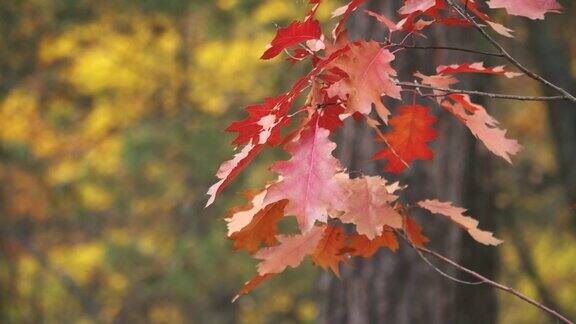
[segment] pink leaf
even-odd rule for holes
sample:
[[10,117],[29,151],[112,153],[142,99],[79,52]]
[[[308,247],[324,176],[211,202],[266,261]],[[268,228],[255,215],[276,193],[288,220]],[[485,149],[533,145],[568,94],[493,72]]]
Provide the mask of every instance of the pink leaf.
[[337,216],[342,222],[355,224],[357,232],[364,235],[369,239],[373,239],[377,236],[381,235],[385,224],[393,228],[402,229],[402,216],[394,209],[392,205],[398,198],[389,188],[387,182],[383,178],[375,176],[369,176],[353,179],[349,179],[347,175],[339,176],[339,181],[346,192],[346,197],[344,201],[345,206],[342,214]]
[[436,5],[436,0],[405,0],[405,2],[404,6],[400,8],[399,13],[402,15],[406,15],[411,14],[417,12],[424,12],[432,8]]
[[400,100],[400,87],[394,83],[392,77],[396,76],[396,72],[389,64],[396,58],[392,53],[375,42],[366,42],[362,41],[352,46],[348,52],[334,62],[334,65],[346,73],[349,76],[333,84],[328,90],[328,94],[332,97],[337,96],[344,100],[348,100],[347,108],[349,113],[358,112],[364,114],[369,114],[372,108],[372,104],[375,104],[378,109],[385,112],[384,117],[389,113],[382,103],[381,96],[386,95]]
[[276,236],[280,244],[276,246],[262,249],[255,254],[255,258],[262,260],[257,266],[259,275],[262,275],[283,272],[288,266],[295,267],[299,266],[305,256],[313,253],[322,238],[324,231],[324,226],[315,226],[303,234],[291,236],[280,235]]
[[286,150],[292,154],[292,158],[288,161],[276,162],[271,169],[281,175],[280,180],[270,186],[265,200],[266,204],[284,199],[289,200],[286,210],[286,215],[296,215],[302,233],[310,230],[316,220],[326,221],[328,208],[334,208],[339,209],[344,194],[333,176],[341,169],[339,161],[330,154],[336,148],[336,144],[329,140],[330,130],[313,125],[302,132],[299,139],[286,145]]
[[555,0],[491,0],[487,2],[490,8],[505,8],[509,14],[527,17],[531,19],[544,19],[545,14],[550,12],[553,13],[558,13],[562,10],[562,6]]
[[430,212],[443,215],[449,218],[450,220],[466,229],[473,238],[480,243],[487,245],[498,245],[502,243],[502,241],[494,237],[492,233],[478,229],[479,222],[473,218],[463,215],[466,209],[454,206],[449,202],[441,202],[437,200],[426,200],[418,202],[419,206],[430,211]]
[[456,102],[453,104],[446,100],[442,102],[442,106],[451,112],[463,122],[477,138],[481,140],[490,151],[506,160],[507,162],[512,163],[510,156],[519,152],[522,148],[516,140],[505,138],[506,131],[498,127],[499,125],[498,121],[488,114],[486,110],[480,105],[472,103],[468,95],[457,94],[453,94],[448,97]]

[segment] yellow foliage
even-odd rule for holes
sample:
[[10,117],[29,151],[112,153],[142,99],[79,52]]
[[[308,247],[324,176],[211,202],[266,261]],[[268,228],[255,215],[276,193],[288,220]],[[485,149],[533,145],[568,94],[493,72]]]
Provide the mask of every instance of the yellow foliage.
[[103,211],[109,208],[113,202],[113,198],[107,189],[101,186],[91,183],[85,183],[79,187],[79,193],[83,203],[86,207],[92,210],[97,211]]
[[150,314],[150,322],[153,324],[175,324],[186,323],[186,322],[181,313],[179,309],[175,305],[165,304],[156,305],[151,309]]
[[10,142],[26,142],[30,140],[32,131],[40,125],[41,121],[37,113],[37,100],[33,93],[28,89],[16,89],[7,96],[2,103],[0,109],[0,135],[2,140]]
[[269,1],[264,1],[262,5],[258,7],[254,15],[254,20],[259,23],[264,23],[277,22],[280,20],[293,20],[295,16],[296,9],[297,7],[304,8],[303,3],[299,3],[296,1],[271,0]]
[[238,3],[238,0],[218,0],[217,3],[218,7],[223,10],[230,10],[234,8]]
[[212,114],[220,114],[229,109],[236,102],[236,97],[240,94],[252,100],[259,100],[269,92],[272,86],[267,79],[270,64],[264,64],[258,59],[272,35],[262,35],[257,38],[251,38],[241,37],[229,42],[221,40],[208,42],[198,47],[195,54],[195,64],[191,72],[192,90],[191,96],[201,109]]
[[98,242],[96,243],[90,243],[54,248],[50,253],[50,258],[55,265],[61,268],[68,270],[69,275],[79,282],[83,283],[88,281],[95,270],[103,264],[105,256],[104,252],[105,252],[103,244]]

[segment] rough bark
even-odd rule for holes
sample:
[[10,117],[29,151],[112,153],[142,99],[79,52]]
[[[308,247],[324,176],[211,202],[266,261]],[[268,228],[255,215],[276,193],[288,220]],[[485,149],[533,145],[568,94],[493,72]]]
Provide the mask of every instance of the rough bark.
[[[487,287],[477,286],[465,286],[453,282],[441,276],[419,258],[411,248],[404,243],[398,252],[382,251],[369,260],[355,259],[350,267],[344,267],[340,280],[325,274],[320,283],[323,294],[320,323],[333,323],[495,323],[497,303],[494,292]],[[466,207],[480,220],[484,228],[495,229],[492,217],[492,197],[488,190],[490,183],[489,163],[481,162],[485,153],[476,146],[469,132],[452,117],[437,109],[439,138],[435,143],[435,162],[416,163],[401,180],[409,186],[409,201],[436,197],[442,200],[449,200]],[[449,224],[443,219],[427,214],[417,214],[417,218],[432,241],[431,247],[459,262],[492,278],[496,270],[496,251],[492,248],[480,247],[458,228]],[[383,164],[370,162],[370,158],[377,148],[371,138],[375,135],[363,125],[352,122],[347,124],[340,138],[340,158],[349,170],[377,174],[383,170]],[[455,53],[414,51],[402,55],[411,55],[410,64],[396,65],[403,75],[417,68],[424,72],[433,72],[431,68],[435,64],[446,63],[456,58]],[[377,39],[383,30],[366,17],[352,20],[350,28],[353,35],[362,35]],[[448,33],[436,32],[434,43],[456,45],[470,40],[470,30],[455,31]],[[369,1],[369,8],[379,12],[390,13],[394,11],[397,1]],[[450,274],[460,276],[442,265],[437,266]]]

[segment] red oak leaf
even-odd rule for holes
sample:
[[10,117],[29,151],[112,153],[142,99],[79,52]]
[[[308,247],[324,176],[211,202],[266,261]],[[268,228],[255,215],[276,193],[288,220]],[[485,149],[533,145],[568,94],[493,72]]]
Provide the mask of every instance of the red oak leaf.
[[337,96],[343,100],[347,100],[347,108],[349,113],[358,112],[364,114],[370,114],[373,103],[379,111],[384,112],[381,117],[387,119],[388,111],[382,103],[381,96],[386,95],[400,100],[400,87],[394,83],[392,77],[396,75],[396,71],[392,68],[390,64],[396,57],[387,49],[383,48],[376,42],[366,42],[362,41],[351,46],[349,52],[337,59],[333,64],[349,76],[335,83],[328,89],[328,93],[331,98]]
[[509,14],[527,17],[531,19],[544,19],[546,13],[558,13],[562,10],[562,6],[555,0],[491,0],[487,2],[490,8],[505,8]]
[[448,74],[465,73],[477,73],[490,74],[503,75],[508,78],[512,78],[523,75],[523,73],[511,72],[504,70],[505,66],[488,67],[484,67],[483,62],[477,62],[473,63],[455,64],[447,66],[443,65],[437,67],[437,73],[444,75]]
[[405,218],[405,232],[409,239],[411,243],[418,247],[422,247],[430,240],[422,233],[422,229],[418,223],[413,219],[407,216]]
[[267,192],[266,190],[259,191],[253,190],[249,190],[241,193],[244,196],[248,199],[248,203],[244,205],[231,208],[226,214],[225,219],[227,221],[228,235],[229,236],[234,233],[239,231],[248,225],[252,220],[255,214],[264,208],[264,198]]
[[324,269],[331,269],[335,275],[339,277],[339,263],[347,260],[347,256],[342,252],[346,247],[347,237],[343,229],[343,228],[335,226],[326,226],[322,237],[315,250],[311,255],[312,261]]
[[356,256],[360,256],[368,258],[375,254],[381,247],[386,247],[392,250],[392,251],[396,251],[399,247],[399,245],[396,236],[389,228],[387,229],[385,228],[381,234],[373,239],[369,239],[366,235],[355,234],[351,236],[349,249],[351,250],[351,255]]
[[435,129],[431,127],[436,121],[436,117],[430,115],[430,108],[418,105],[401,106],[399,114],[390,119],[390,125],[394,128],[383,136],[389,146],[374,155],[373,159],[377,160],[384,159],[388,161],[385,170],[394,173],[399,173],[406,169],[411,162],[418,159],[423,160],[429,160],[433,159],[433,153],[427,143],[433,140],[437,137],[437,133]]
[[320,40],[322,36],[319,22],[314,19],[308,19],[304,22],[294,21],[287,27],[278,29],[276,36],[268,46],[268,48],[261,57],[261,59],[270,59],[275,57],[285,49],[300,43],[310,40]]
[[385,16],[381,14],[369,10],[365,10],[366,14],[374,18],[383,25],[387,27],[391,32],[395,31],[402,30],[402,26],[397,23],[394,22]]
[[262,145],[255,145],[251,143],[243,147],[241,151],[235,154],[233,158],[223,163],[219,168],[216,175],[219,179],[219,181],[212,185],[209,189],[207,193],[209,196],[206,206],[207,207],[213,203],[217,195],[241,172],[253,159],[260,151],[262,149]]
[[352,13],[360,6],[366,1],[364,0],[352,0],[346,5],[338,8],[333,12],[332,16],[333,18],[337,17],[341,17],[334,29],[333,32],[334,39],[337,39],[341,32],[346,22]]
[[435,21],[427,21],[422,19],[416,20],[417,16],[410,16],[401,20],[397,23],[395,23],[386,17],[378,13],[368,10],[364,10],[368,15],[373,17],[380,23],[390,30],[390,32],[399,31],[415,32],[419,31],[432,24]]
[[[488,24],[492,29],[503,36],[513,38],[512,30],[498,23],[491,21],[490,16],[483,12],[478,5],[474,0],[466,0],[466,10],[470,11],[477,17]],[[471,25],[467,19],[466,21],[467,25]]]
[[[325,128],[333,132],[339,127],[343,126],[343,122],[340,117],[344,112],[345,110],[340,101],[336,98],[330,98],[326,91],[326,87],[319,82],[315,82],[312,87],[309,99],[309,106],[311,118],[309,122],[312,125],[317,123],[320,127]],[[323,81],[333,83],[331,78],[325,79]]]
[[289,123],[289,119],[284,116],[289,103],[282,95],[281,97],[267,98],[265,103],[252,105],[245,108],[249,116],[241,121],[236,121],[230,124],[226,129],[226,131],[239,133],[237,137],[232,143],[236,145],[246,144],[252,141],[259,144],[265,144],[276,145],[281,142],[280,132],[281,128],[285,126]]
[[454,101],[452,104],[449,100],[442,101],[442,106],[452,113],[470,129],[474,136],[481,140],[490,151],[506,160],[507,162],[512,163],[510,156],[518,153],[522,148],[516,140],[506,138],[506,130],[499,128],[499,122],[487,113],[483,106],[471,102],[469,96],[460,94],[453,94],[448,97]]
[[261,275],[257,275],[249,281],[245,283],[243,287],[238,293],[232,300],[233,303],[238,300],[238,298],[249,293],[254,289],[261,283],[277,275],[274,273],[268,273],[270,274]]
[[495,31],[501,35],[507,37],[511,38],[515,37],[512,35],[513,30],[508,28],[502,24],[496,23],[492,21],[487,20],[486,23]]
[[374,176],[368,176],[360,178],[350,179],[345,174],[338,177],[340,183],[346,192],[343,213],[337,216],[342,222],[355,224],[357,233],[367,236],[368,239],[373,239],[381,234],[384,226],[385,225],[395,228],[402,229],[402,216],[394,209],[392,205],[398,198],[388,187],[387,181],[380,177]]
[[253,256],[256,258],[262,260],[257,266],[259,275],[263,275],[273,273],[280,273],[284,271],[286,267],[290,266],[294,268],[300,265],[306,255],[312,254],[315,250],[323,236],[324,230],[324,226],[315,226],[303,234],[291,236],[278,235],[277,238],[280,244],[276,246],[262,249]]
[[451,202],[441,202],[437,200],[427,200],[416,203],[421,207],[428,210],[432,213],[444,215],[445,216],[455,223],[461,226],[477,241],[486,245],[498,245],[502,243],[502,241],[494,237],[492,233],[478,229],[479,222],[472,217],[464,216],[463,213],[467,211],[465,209],[453,206]]
[[318,111],[319,120],[318,121],[318,125],[323,128],[327,129],[333,132],[338,128],[344,126],[343,122],[340,117],[344,113],[345,109],[340,106],[329,106],[325,108]]
[[402,15],[406,15],[417,12],[424,12],[436,6],[436,0],[405,0],[404,5],[404,6],[400,8],[398,12]]
[[[436,88],[443,89],[450,89],[451,86],[459,82],[459,80],[449,75],[440,75],[442,74],[428,76],[423,74],[419,72],[417,72],[413,75],[420,79],[422,84],[431,86]],[[439,95],[445,92],[438,90],[433,90],[434,95]],[[439,98],[436,100],[440,100]]]
[[228,235],[230,239],[234,241],[234,249],[244,249],[251,253],[256,252],[262,243],[271,246],[277,243],[276,237],[277,231],[277,223],[284,215],[284,209],[288,201],[283,200],[264,206],[264,198],[266,194],[266,189],[264,191],[254,196],[252,200],[249,204],[250,207],[245,210],[236,212],[228,220]]
[[287,215],[296,215],[301,231],[305,232],[312,228],[316,220],[325,222],[327,218],[327,212],[329,208],[341,209],[343,193],[334,176],[342,169],[337,159],[332,156],[331,152],[336,148],[336,144],[329,140],[330,131],[315,125],[311,125],[300,134],[300,138],[296,141],[291,142],[286,145],[286,150],[292,154],[292,159],[275,163],[271,169],[282,176],[279,181],[269,187],[265,202],[270,203],[285,199],[289,200],[286,210]]

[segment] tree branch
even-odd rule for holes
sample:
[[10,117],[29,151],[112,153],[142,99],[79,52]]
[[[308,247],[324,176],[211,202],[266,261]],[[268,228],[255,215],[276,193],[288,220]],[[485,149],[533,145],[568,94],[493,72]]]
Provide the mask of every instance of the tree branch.
[[512,64],[531,78],[549,87],[562,94],[567,99],[575,103],[576,103],[576,98],[566,90],[552,83],[541,76],[531,71],[508,53],[504,47],[488,34],[480,24],[476,22],[475,18],[457,4],[452,0],[447,0],[447,3],[462,17],[470,22],[482,35],[485,38]]
[[570,100],[570,98],[563,96],[554,96],[550,97],[542,96],[524,96],[514,95],[500,94],[471,90],[457,89],[439,88],[420,84],[416,83],[402,82],[395,82],[395,84],[402,86],[416,88],[420,88],[441,91],[445,94],[430,94],[424,95],[430,97],[441,97],[456,93],[477,95],[484,96],[492,98],[507,99],[525,101],[555,101]]
[[425,46],[411,45],[407,45],[392,43],[391,45],[400,47],[405,49],[428,50],[449,50],[456,51],[465,52],[483,55],[488,56],[501,57],[505,57],[505,55],[501,53],[496,53],[477,50],[448,46]]
[[512,288],[489,279],[483,276],[478,273],[463,266],[435,251],[422,247],[418,247],[409,242],[412,247],[418,251],[431,255],[442,261],[451,265],[461,271],[469,274],[483,282],[483,283],[511,294],[540,309],[561,322],[569,324],[574,324],[574,322],[556,311],[536,301]]

